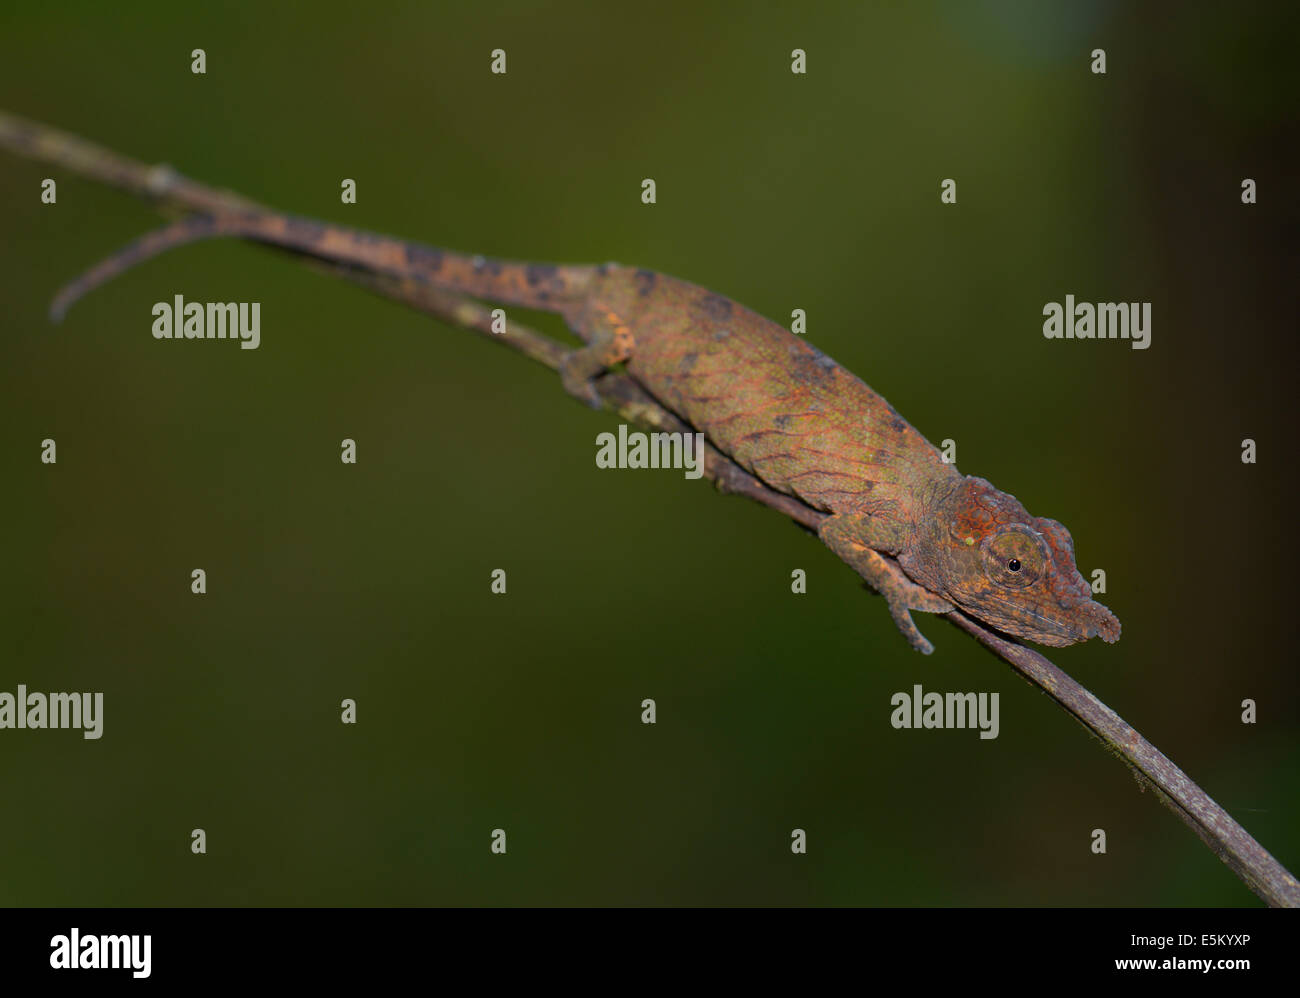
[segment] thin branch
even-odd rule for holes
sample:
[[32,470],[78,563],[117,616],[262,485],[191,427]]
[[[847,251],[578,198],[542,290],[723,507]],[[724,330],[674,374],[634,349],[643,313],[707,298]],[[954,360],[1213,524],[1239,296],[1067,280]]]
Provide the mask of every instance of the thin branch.
[[[1300,883],[1182,771],[1119,716],[1040,653],[987,628],[956,610],[944,615],[1048,695],[1116,754],[1247,886],[1271,906],[1300,907]],[[164,165],[153,166],[125,157],[73,135],[0,111],[0,146],[150,199],[160,207],[213,214],[267,209],[239,195],[198,184]],[[491,311],[476,301],[408,281],[364,272],[348,266],[311,261],[311,265],[459,326],[475,330],[555,370],[566,348],[511,319],[507,334],[493,335]],[[722,491],[746,496],[814,531],[825,515],[790,496],[773,490],[707,444],[703,473]],[[597,388],[606,406],[625,420],[667,432],[691,430],[678,417],[660,405],[627,375],[609,373],[597,380]]]

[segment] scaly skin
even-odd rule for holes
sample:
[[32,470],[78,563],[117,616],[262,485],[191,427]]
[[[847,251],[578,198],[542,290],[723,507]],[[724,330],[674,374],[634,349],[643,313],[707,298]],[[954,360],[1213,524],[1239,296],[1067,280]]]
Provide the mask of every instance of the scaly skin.
[[81,295],[140,261],[184,243],[220,236],[240,237],[486,300],[558,312],[587,345],[567,356],[561,372],[567,390],[590,404],[600,406],[591,380],[619,361],[653,397],[707,436],[712,444],[766,484],[830,515],[818,531],[824,542],[887,598],[893,620],[916,649],[933,650],[911,619],[910,611],[947,612],[955,606],[997,629],[1047,645],[1060,646],[1098,636],[1111,643],[1119,637],[1119,621],[1095,601],[1075,565],[1071,536],[1058,522],[1032,517],[1017,500],[978,478],[962,476],[930,443],[865,383],[786,329],[721,296],[666,275],[614,265],[562,266],[508,262],[465,256],[414,243],[282,215],[264,213],[188,218],[133,242],[62,290],[51,307],[56,320]]

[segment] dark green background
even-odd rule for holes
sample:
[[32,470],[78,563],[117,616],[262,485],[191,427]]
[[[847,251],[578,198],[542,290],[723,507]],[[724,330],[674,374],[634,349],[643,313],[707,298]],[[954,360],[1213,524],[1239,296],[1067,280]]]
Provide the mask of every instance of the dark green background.
[[[944,621],[921,620],[938,651],[918,657],[846,566],[776,514],[673,473],[596,470],[594,436],[617,421],[574,405],[542,367],[263,249],[228,240],[185,248],[129,272],[50,326],[44,310],[60,283],[158,220],[142,202],[61,171],[0,153],[0,443],[4,536],[0,689],[103,690],[106,733],[0,731],[0,902],[12,905],[541,904],[1254,905],[1257,899],[1066,714]],[[748,4],[537,4],[7,5],[0,19],[0,105],[280,208],[472,252],[531,260],[634,263],[702,283],[779,321],[806,308],[809,339],[877,388],[930,439],[956,438],[959,464],[1071,528],[1084,574],[1104,567],[1124,639],[1057,650],[1051,657],[1145,733],[1293,870],[1300,862],[1294,603],[1294,165],[1282,163],[1294,31],[1267,11],[1236,5],[813,5],[779,12]],[[262,302],[262,348],[152,339],[150,305],[179,293],[188,299]],[[1153,346],[1045,341],[1040,310],[1065,297],[1153,302]],[[889,697],[912,687],[1001,692],[1001,736],[892,730]],[[489,570],[509,571],[509,595],[489,595]],[[341,698],[358,699],[360,724],[339,724]],[[359,465],[339,463],[341,438],[359,441]],[[790,855],[791,828],[808,830],[809,855]],[[638,723],[642,697],[658,700],[658,725]],[[340,205],[341,178],[358,180],[359,204]],[[1241,178],[1259,182],[1259,205],[1239,203]],[[38,203],[44,176],[58,179],[57,206]],[[39,463],[42,438],[58,440],[58,466]],[[809,572],[808,595],[789,594],[791,569]],[[1259,724],[1239,723],[1242,698],[1259,701]],[[488,852],[492,828],[508,830],[508,855]],[[508,50],[508,75],[488,73],[494,47]],[[944,177],[958,180],[958,205],[939,204]],[[190,855],[193,827],[207,829],[208,855]],[[189,594],[194,567],[207,569],[209,594]],[[1108,74],[1088,72],[1093,47],[1107,49]],[[1245,436],[1259,441],[1258,465],[1239,462]],[[208,75],[190,74],[193,47],[207,49]],[[658,204],[640,204],[641,178],[657,180]],[[789,72],[794,47],[808,50],[807,76]],[[1094,827],[1108,831],[1108,855],[1089,852]]]

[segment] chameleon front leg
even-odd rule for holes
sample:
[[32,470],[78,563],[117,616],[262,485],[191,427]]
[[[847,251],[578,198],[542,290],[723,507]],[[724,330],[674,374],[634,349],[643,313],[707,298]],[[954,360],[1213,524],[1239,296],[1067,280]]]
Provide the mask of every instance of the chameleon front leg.
[[593,384],[593,379],[615,364],[629,358],[632,338],[624,326],[601,327],[587,334],[590,342],[582,348],[570,349],[513,320],[509,337],[499,339],[495,334],[493,316],[488,307],[466,296],[442,290],[425,281],[369,272],[347,264],[321,262],[321,266],[369,290],[433,315],[453,324],[479,331],[560,372],[564,389],[585,403],[600,410],[604,404]]
[[898,550],[898,529],[882,519],[865,514],[837,514],[823,521],[818,530],[819,536],[828,547],[847,563],[876,591],[886,598],[891,616],[899,630],[914,648],[924,654],[930,654],[934,647],[920,632],[911,618],[911,610],[944,614],[954,608],[951,603],[909,579],[895,561],[882,555],[869,544],[873,540],[887,550]]
[[603,403],[593,383],[594,379],[616,364],[626,361],[631,357],[635,338],[622,318],[612,311],[593,305],[586,316],[576,323],[569,322],[587,341],[585,346],[568,352],[561,361],[560,370],[562,385],[568,393],[594,409],[602,409]]

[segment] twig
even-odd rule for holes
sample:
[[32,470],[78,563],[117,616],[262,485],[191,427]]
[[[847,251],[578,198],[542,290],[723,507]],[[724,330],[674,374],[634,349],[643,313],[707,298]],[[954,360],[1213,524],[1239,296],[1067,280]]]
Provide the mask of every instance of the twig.
[[[1114,752],[1246,885],[1272,907],[1300,907],[1300,883],[1193,781],[1119,716],[1041,654],[987,628],[956,610],[944,615],[1048,695]],[[160,207],[213,214],[232,211],[269,210],[244,197],[198,184],[166,166],[152,166],[118,154],[80,138],[0,111],[0,147],[54,164],[154,201]],[[475,301],[407,281],[364,272],[348,266],[310,261],[313,266],[460,326],[477,331],[555,370],[565,348],[512,319],[507,334],[492,334],[490,310]],[[722,491],[747,496],[814,530],[826,515],[789,496],[771,489],[707,444],[703,473]],[[667,432],[690,430],[627,375],[608,373],[596,382],[605,405],[625,420]]]

